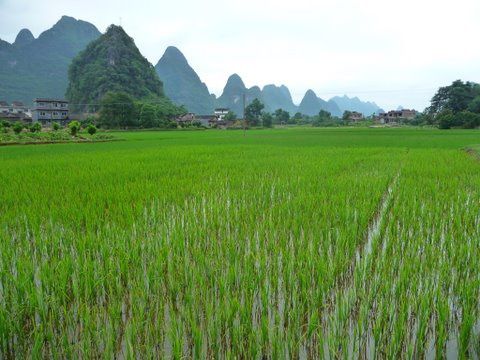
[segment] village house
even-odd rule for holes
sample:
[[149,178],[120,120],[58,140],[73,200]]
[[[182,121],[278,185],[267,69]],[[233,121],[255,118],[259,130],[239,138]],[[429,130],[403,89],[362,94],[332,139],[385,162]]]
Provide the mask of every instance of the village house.
[[29,111],[28,107],[25,106],[23,102],[19,101],[13,101],[12,104],[12,112],[15,113],[29,113]]
[[10,113],[11,106],[5,101],[0,101],[0,115],[6,114]]
[[19,101],[15,101],[10,104],[4,101],[0,101],[0,117],[11,122],[21,121],[30,122],[32,117],[30,111],[23,103]]
[[186,114],[185,114],[176,118],[176,121],[178,125],[182,125],[191,124],[195,121],[195,117],[196,118],[194,113],[188,113]]
[[399,123],[403,120],[410,120],[414,119],[416,115],[416,110],[403,109],[401,110],[393,110],[386,113],[380,113],[377,118],[376,121],[382,124],[395,124]]
[[184,125],[191,125],[197,123],[205,127],[211,127],[216,123],[218,119],[215,115],[197,115],[193,113],[188,113],[186,114],[176,118],[176,120],[177,124],[181,126]]
[[214,111],[214,115],[217,117],[218,121],[225,121],[225,116],[228,114],[229,110],[228,108],[216,108]]
[[34,100],[33,118],[33,122],[39,122],[43,124],[49,124],[52,122],[58,122],[62,124],[66,124],[69,119],[69,114],[68,101],[64,100],[56,99],[42,98],[38,98]]
[[197,115],[196,117],[196,121],[202,124],[202,126],[209,127],[213,127],[218,121],[218,119],[216,115]]
[[355,123],[364,120],[364,118],[363,114],[355,111],[351,112],[348,119],[350,120],[348,121],[355,122]]

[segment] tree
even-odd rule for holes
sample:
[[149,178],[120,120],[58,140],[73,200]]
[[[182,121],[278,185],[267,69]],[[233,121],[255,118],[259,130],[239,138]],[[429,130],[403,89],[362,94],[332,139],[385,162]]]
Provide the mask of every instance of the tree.
[[264,108],[264,104],[260,102],[261,101],[256,98],[252,101],[252,103],[247,106],[245,110],[245,118],[249,124],[253,126],[257,126],[259,122],[262,112]]
[[156,110],[155,106],[150,104],[144,103],[140,103],[139,125],[144,128],[153,128],[158,126],[158,123],[156,115]]
[[320,110],[319,114],[318,115],[319,120],[323,121],[331,119],[331,113],[325,110]]
[[471,112],[475,113],[480,114],[480,95],[476,97],[470,102],[468,109]]
[[344,112],[342,118],[342,120],[347,121],[349,121],[352,114],[352,112],[347,110],[345,111]]
[[270,128],[272,127],[273,120],[273,116],[271,114],[267,112],[263,112],[262,115],[262,123],[263,127]]
[[436,116],[444,111],[448,110],[455,114],[462,111],[467,110],[474,99],[480,96],[480,85],[472,82],[463,82],[460,80],[452,82],[452,85],[440,88],[431,100],[431,106],[427,109],[429,114]]
[[282,109],[277,109],[274,114],[274,122],[278,124],[283,124],[288,123],[290,119],[290,115],[289,112]]
[[97,129],[95,125],[91,124],[89,126],[88,124],[87,131],[88,133],[93,136],[97,131]]
[[303,119],[303,115],[299,112],[297,112],[296,114],[295,112],[293,119],[297,120],[301,120]]
[[32,124],[29,129],[32,133],[40,132],[42,128],[41,124],[38,122],[36,122]]
[[53,122],[52,127],[52,128],[54,131],[58,131],[60,128],[61,127],[59,123],[57,122]]
[[232,111],[227,111],[229,112],[225,115],[224,119],[227,121],[235,121],[237,119],[237,115]]
[[68,127],[72,136],[76,136],[78,132],[80,129],[80,123],[77,121],[73,121],[69,123]]
[[332,119],[331,113],[325,110],[320,110],[319,114],[314,118],[312,122],[312,126],[317,126],[315,127],[322,126],[338,126],[338,121],[337,123],[333,117]]
[[13,130],[16,135],[17,133],[17,135],[21,133],[24,128],[24,125],[21,123],[20,122],[16,122],[13,126]]
[[455,115],[456,119],[456,125],[468,129],[472,129],[476,128],[480,126],[480,114],[468,111],[463,111]]
[[453,125],[454,127],[455,119],[453,112],[450,110],[445,110],[436,116],[436,119],[438,123],[440,129],[450,129]]
[[134,114],[135,112],[135,105],[132,97],[126,93],[120,92],[109,92],[102,98],[100,112],[100,120],[102,125],[108,128],[126,128],[129,126],[137,125]]

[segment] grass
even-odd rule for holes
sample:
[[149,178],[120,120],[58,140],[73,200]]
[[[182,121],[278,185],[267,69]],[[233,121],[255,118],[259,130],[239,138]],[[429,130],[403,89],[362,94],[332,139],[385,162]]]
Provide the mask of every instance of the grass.
[[[242,357],[349,357],[371,353],[379,357],[420,357],[431,353],[443,356],[451,351],[464,358],[478,353],[480,238],[480,164],[461,149],[480,143],[480,132],[403,129],[286,129],[240,131],[122,132],[123,142],[10,147],[0,148],[0,353],[8,357]],[[379,224],[368,253],[364,251],[372,223]]]

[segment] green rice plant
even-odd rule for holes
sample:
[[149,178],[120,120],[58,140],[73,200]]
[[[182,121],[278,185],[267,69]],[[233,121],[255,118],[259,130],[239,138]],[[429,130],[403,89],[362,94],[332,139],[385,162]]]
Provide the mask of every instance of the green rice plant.
[[458,329],[457,356],[475,355],[475,326],[479,317],[480,220],[478,210],[480,195],[479,161],[460,149],[478,143],[478,132],[392,129],[307,129],[248,130],[246,137],[236,132],[142,132],[122,133],[123,142],[0,147],[0,352],[4,357],[201,358],[289,358],[368,357],[407,358],[424,356],[432,343],[436,356],[444,358]]

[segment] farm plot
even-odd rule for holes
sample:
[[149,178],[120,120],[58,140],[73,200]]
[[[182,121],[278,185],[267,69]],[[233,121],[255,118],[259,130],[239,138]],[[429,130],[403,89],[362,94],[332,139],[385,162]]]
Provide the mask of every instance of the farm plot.
[[334,132],[311,129],[299,131],[260,131],[243,138],[240,133],[182,133],[132,134],[130,140],[120,143],[31,147],[4,150],[1,162],[0,217],[0,353],[7,357],[234,357],[329,357],[359,354],[412,355],[453,351],[467,355],[475,351],[479,287],[479,165],[453,145],[451,149],[410,148],[410,140],[392,145],[390,139],[374,134],[382,145],[376,145],[369,132]]

